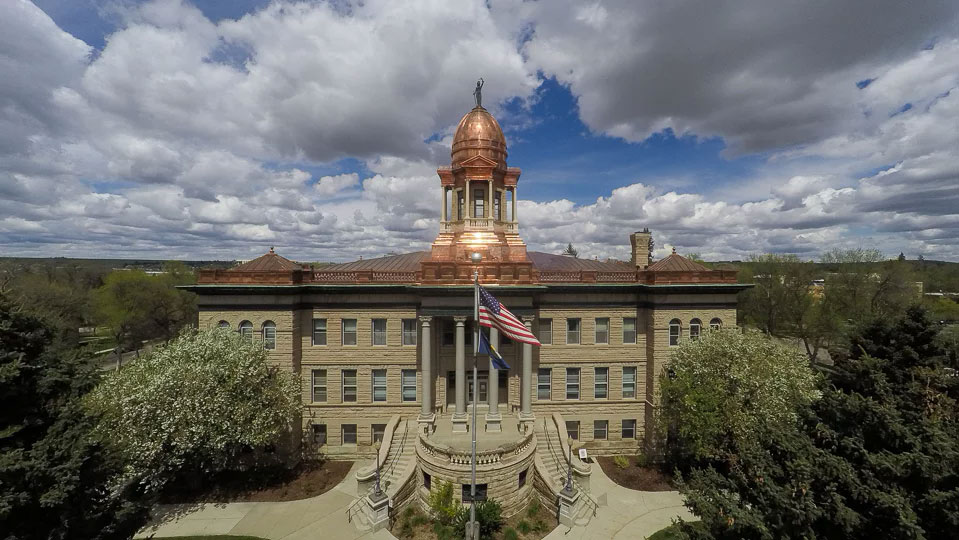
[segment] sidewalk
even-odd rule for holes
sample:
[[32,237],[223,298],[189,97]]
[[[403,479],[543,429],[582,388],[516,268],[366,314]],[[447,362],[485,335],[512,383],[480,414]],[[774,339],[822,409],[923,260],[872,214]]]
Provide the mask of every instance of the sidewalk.
[[136,534],[135,538],[159,538],[192,535],[249,535],[275,540],[338,539],[351,540],[357,539],[396,540],[386,529],[375,533],[361,532],[347,520],[347,508],[356,498],[356,482],[353,476],[359,463],[355,463],[342,482],[327,492],[315,497],[298,501],[280,502],[210,503],[187,505],[161,505],[155,509],[153,521]]
[[604,472],[598,463],[593,462],[590,478],[591,496],[600,503],[596,516],[592,518],[586,526],[575,526],[571,529],[561,525],[544,538],[548,540],[596,539],[641,540],[670,525],[673,519],[679,517],[689,520],[697,519],[684,507],[682,495],[675,491],[654,492],[634,490],[622,487],[612,481]]

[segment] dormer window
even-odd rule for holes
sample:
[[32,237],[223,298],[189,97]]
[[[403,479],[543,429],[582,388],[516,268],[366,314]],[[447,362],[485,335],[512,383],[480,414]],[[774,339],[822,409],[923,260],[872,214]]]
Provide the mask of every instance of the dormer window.
[[481,189],[475,189],[473,192],[473,218],[480,218],[485,217],[485,191]]

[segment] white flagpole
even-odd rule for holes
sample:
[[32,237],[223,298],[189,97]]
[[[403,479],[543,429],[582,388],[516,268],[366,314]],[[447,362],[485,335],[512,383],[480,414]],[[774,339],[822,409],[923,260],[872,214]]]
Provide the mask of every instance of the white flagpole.
[[470,529],[468,535],[468,540],[479,540],[479,529],[475,514],[476,498],[476,427],[477,397],[478,391],[477,358],[479,350],[479,338],[480,334],[479,317],[479,297],[478,270],[474,270],[474,363],[473,368],[472,425],[471,429],[472,437],[471,460],[471,495],[470,518]]

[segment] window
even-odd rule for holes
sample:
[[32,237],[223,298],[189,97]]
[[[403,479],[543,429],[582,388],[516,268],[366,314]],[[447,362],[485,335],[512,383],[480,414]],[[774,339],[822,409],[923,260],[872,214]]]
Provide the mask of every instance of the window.
[[609,344],[609,318],[595,318],[595,335],[594,344]]
[[402,384],[402,400],[405,402],[412,402],[416,401],[416,370],[402,370],[401,374]]
[[577,318],[573,318],[571,319],[567,319],[567,327],[566,344],[580,344],[580,332],[581,320]]
[[342,319],[342,345],[347,346],[355,346],[357,343],[357,319]]
[[342,370],[342,402],[357,402],[357,370]]
[[313,324],[312,345],[317,346],[323,346],[327,345],[327,319],[313,319]]
[[442,337],[441,344],[444,346],[451,346],[455,345],[455,321],[451,320],[445,320],[442,325]]
[[312,402],[327,402],[327,369],[315,369],[311,371],[312,385]]
[[566,368],[566,400],[579,400],[580,378],[580,368]]
[[636,367],[623,367],[622,390],[622,395],[624,399],[631,398],[635,398],[636,392]]
[[239,332],[242,337],[248,341],[252,342],[253,336],[253,324],[249,321],[242,321],[239,326]]
[[713,330],[718,330],[722,328],[722,323],[721,319],[717,318],[713,318],[710,322],[710,329]]
[[473,218],[480,218],[485,217],[485,193],[483,189],[478,189],[473,191],[473,199],[474,209]]
[[608,396],[608,368],[604,367],[595,367],[594,392],[594,399],[606,399]]
[[675,346],[679,344],[680,335],[681,331],[681,322],[677,319],[672,319],[669,324],[669,346]]
[[267,321],[263,323],[262,330],[262,337],[265,349],[272,350],[276,349],[276,325],[271,321]]
[[424,470],[423,475],[423,485],[428,491],[431,490],[431,476],[428,472],[427,474]]
[[357,444],[357,424],[342,424],[342,441],[343,445],[350,444],[354,445]]
[[372,345],[377,346],[385,346],[387,343],[387,319],[372,319]]
[[457,220],[463,220],[465,212],[464,209],[465,202],[464,197],[464,193],[461,189],[456,191],[457,197]]
[[565,421],[566,425],[567,433],[570,438],[574,440],[579,440],[579,421]]
[[313,424],[312,427],[313,439],[313,443],[319,446],[326,444],[327,440],[327,426],[324,424]]
[[494,216],[497,221],[502,221],[501,212],[501,205],[500,194],[497,194],[494,198]]
[[521,488],[525,486],[527,479],[528,473],[528,469],[526,470],[520,471],[518,477],[518,488]]
[[594,423],[594,432],[593,436],[594,440],[603,440],[607,439],[608,425],[608,420],[595,420]]
[[384,437],[385,430],[386,424],[371,424],[372,439],[373,443],[382,442]]
[[694,319],[690,322],[689,332],[689,336],[690,340],[698,340],[700,336],[701,329],[702,323],[698,318]]
[[[476,501],[481,502],[487,500],[487,484],[476,484]],[[463,503],[468,503],[472,501],[471,488],[471,484],[462,484],[462,499]]]
[[217,325],[218,328],[222,328],[229,329],[230,327],[230,323],[224,320],[221,320]]
[[387,371],[383,369],[372,370],[372,394],[374,402],[385,402],[387,399]]
[[403,319],[402,324],[402,345],[417,345],[417,327],[415,319]]
[[622,422],[622,432],[621,439],[636,439],[636,419],[623,419]]
[[539,368],[537,374],[537,400],[551,400],[551,369],[547,368]]
[[538,338],[541,344],[545,345],[552,344],[552,319],[539,319],[538,334]]
[[637,335],[636,332],[636,318],[632,317],[623,318],[623,344],[635,344]]

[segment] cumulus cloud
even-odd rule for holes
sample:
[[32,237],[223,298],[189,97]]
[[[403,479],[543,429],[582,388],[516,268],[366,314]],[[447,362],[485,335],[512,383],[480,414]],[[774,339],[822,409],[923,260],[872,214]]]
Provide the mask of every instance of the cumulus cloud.
[[[543,77],[554,77],[576,97],[580,120],[595,133],[638,142],[661,130],[726,141],[728,157],[755,152],[763,163],[736,184],[699,194],[695,188],[665,190],[660,185],[685,185],[674,179],[622,178],[622,185],[585,203],[564,199],[519,202],[520,231],[533,249],[557,252],[572,241],[584,256],[627,258],[629,231],[652,227],[662,256],[670,246],[716,258],[738,258],[757,251],[792,251],[812,256],[827,247],[868,243],[884,249],[959,260],[959,42],[956,7],[946,2],[907,4],[885,0],[864,11],[856,1],[705,4],[694,2],[521,2],[369,1],[353,5],[277,0],[236,20],[213,21],[184,0],[119,3],[119,25],[98,52],[66,32],[28,0],[0,4],[0,229],[0,246],[5,254],[217,258],[250,258],[273,246],[300,260],[344,260],[426,248],[437,233],[440,197],[436,166],[448,163],[453,125],[472,103],[468,91],[479,73],[487,80],[485,103],[517,137],[534,122],[526,115]],[[312,170],[335,171],[341,158],[352,158],[365,171],[313,176]],[[522,113],[510,116],[500,104],[519,101]]]

